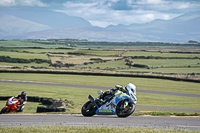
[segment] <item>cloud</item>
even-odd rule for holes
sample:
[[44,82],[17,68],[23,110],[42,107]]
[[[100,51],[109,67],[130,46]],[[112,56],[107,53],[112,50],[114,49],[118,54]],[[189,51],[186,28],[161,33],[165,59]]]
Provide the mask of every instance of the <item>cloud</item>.
[[33,6],[46,7],[49,5],[42,2],[39,0],[1,0],[0,2],[0,6],[10,7],[13,6]]
[[141,6],[141,8],[148,10],[154,10],[159,11],[163,12],[161,11],[174,12],[186,12],[194,10],[199,10],[200,5],[200,1],[196,2],[187,0],[184,1],[184,0],[181,1],[177,0],[178,1],[174,0],[157,0],[159,1],[153,0],[142,0],[137,4]]
[[127,0],[119,0],[117,1],[111,1],[110,6],[112,8],[115,10],[131,10],[132,8],[130,4],[131,4],[131,1]]
[[122,24],[126,24],[126,25],[134,23],[144,23],[149,22],[153,20],[158,19],[168,20],[173,18],[184,13],[191,11],[200,10],[200,0],[80,0],[24,0],[0,0],[0,6],[4,6],[8,7],[13,6],[32,6],[47,7],[56,11],[65,13],[68,15],[81,17],[89,21],[92,25],[96,26],[105,27],[111,24],[113,25]]
[[1,0],[0,2],[0,6],[6,6],[7,7],[16,5],[15,2],[15,0]]
[[138,0],[137,3],[140,4],[146,4],[144,5],[149,4],[154,4],[155,5],[162,4],[166,1],[160,0]]
[[63,3],[67,1],[68,0],[41,0],[41,2],[46,3]]
[[96,26],[105,27],[111,24],[113,25],[122,24],[142,23],[149,22],[153,20],[158,19],[168,20],[178,16],[184,12],[179,11],[184,9],[184,10],[193,8],[195,5],[189,2],[172,1],[158,0],[101,0],[97,1],[92,1],[88,3],[88,2],[83,1],[76,2],[68,1],[63,4],[64,8],[65,9],[59,10],[56,11],[67,13],[66,14],[74,16],[78,16],[82,17],[87,20],[93,25]]
[[20,3],[18,3],[24,6],[33,6],[46,7],[49,5],[41,2],[42,1],[36,0],[20,0]]

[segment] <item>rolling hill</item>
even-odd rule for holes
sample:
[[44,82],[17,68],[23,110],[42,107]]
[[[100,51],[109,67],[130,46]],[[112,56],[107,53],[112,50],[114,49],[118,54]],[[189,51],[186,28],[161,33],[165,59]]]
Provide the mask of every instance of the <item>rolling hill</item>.
[[[6,15],[0,14],[0,39],[47,39],[51,38],[58,39],[72,38],[77,39],[84,39],[96,41],[137,41],[150,42],[154,41],[165,42],[187,42],[190,40],[200,41],[200,25],[199,27],[200,19],[200,11],[187,13],[173,19],[169,20],[155,20],[149,23],[137,24],[124,25],[120,24],[115,26],[111,25],[105,28],[97,27],[93,26],[86,20],[82,18],[78,17],[69,16],[65,14],[51,11],[30,10],[20,10],[14,11],[6,11]],[[0,12],[4,12],[1,9]]]

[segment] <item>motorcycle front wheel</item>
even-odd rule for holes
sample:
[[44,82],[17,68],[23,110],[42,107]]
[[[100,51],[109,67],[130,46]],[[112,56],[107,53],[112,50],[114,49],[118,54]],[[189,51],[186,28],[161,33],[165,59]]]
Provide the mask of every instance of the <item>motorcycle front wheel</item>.
[[0,114],[4,114],[7,113],[7,107],[5,107],[1,110]]
[[94,105],[95,104],[90,101],[89,101],[87,102],[83,105],[83,106],[81,110],[82,115],[85,116],[92,116],[96,114],[97,107]]
[[127,117],[132,114],[135,110],[135,106],[133,103],[129,103],[125,102],[129,100],[128,99],[127,99],[120,101],[117,105],[116,109],[116,113],[118,117]]

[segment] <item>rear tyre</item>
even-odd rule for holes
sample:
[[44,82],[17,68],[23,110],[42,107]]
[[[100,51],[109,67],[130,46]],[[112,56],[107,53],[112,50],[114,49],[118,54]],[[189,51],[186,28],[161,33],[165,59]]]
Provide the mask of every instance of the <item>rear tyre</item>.
[[128,103],[128,105],[125,105],[126,101],[128,101],[128,99],[127,99],[120,101],[117,105],[116,109],[116,113],[118,117],[127,117],[132,114],[135,110],[135,105],[132,103]]
[[97,107],[94,105],[95,104],[90,101],[89,101],[87,102],[83,105],[83,106],[81,110],[82,115],[85,116],[92,116],[96,114]]
[[4,114],[7,113],[7,107],[5,107],[1,110],[0,114]]

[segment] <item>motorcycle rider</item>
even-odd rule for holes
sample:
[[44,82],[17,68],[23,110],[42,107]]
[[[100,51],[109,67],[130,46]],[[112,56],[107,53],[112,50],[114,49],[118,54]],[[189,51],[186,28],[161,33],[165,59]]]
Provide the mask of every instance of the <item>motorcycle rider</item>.
[[14,97],[17,98],[20,103],[21,104],[17,105],[17,112],[22,112],[26,103],[27,103],[27,93],[24,91],[22,91],[20,95]]
[[119,90],[123,92],[123,93],[127,93],[128,92],[127,88],[131,89],[133,92],[135,96],[136,101],[137,100],[136,95],[136,86],[134,84],[130,83],[125,86],[120,85],[116,85],[115,88],[110,88],[112,89],[105,91],[107,92],[100,91],[102,90],[96,92],[99,94],[98,100],[99,99],[101,99],[105,102],[103,103],[107,102],[112,99],[112,98],[117,90]]

